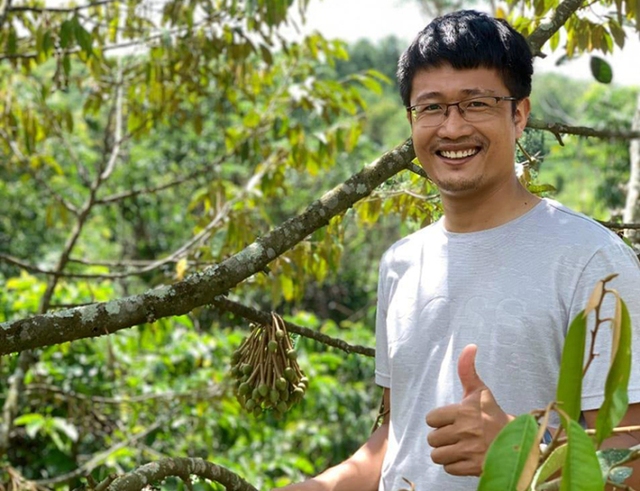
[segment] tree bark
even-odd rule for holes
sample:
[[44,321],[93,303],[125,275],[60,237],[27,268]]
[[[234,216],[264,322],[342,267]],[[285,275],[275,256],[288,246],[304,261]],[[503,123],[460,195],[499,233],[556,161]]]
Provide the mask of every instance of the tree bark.
[[[629,180],[625,207],[623,217],[623,222],[631,223],[640,220],[640,139],[633,139],[630,144],[630,176]],[[632,125],[632,131],[640,131],[640,92],[638,95],[636,110]],[[627,230],[626,236],[635,246],[640,244],[640,230]]]
[[263,270],[272,261],[315,231],[327,225],[332,218],[343,212],[368,195],[378,186],[410,165],[415,156],[411,139],[387,153],[312,204],[300,215],[288,220],[238,253],[218,264],[174,284],[154,289],[142,294],[76,308],[63,310],[0,324],[0,355],[86,338],[110,334],[126,328],[163,318],[187,313],[199,306],[210,304],[218,296],[223,294],[254,274]]
[[112,481],[110,479],[104,483],[108,486],[98,485],[97,489],[105,489],[109,491],[139,491],[146,488],[153,483],[160,481],[170,476],[176,476],[182,478],[186,483],[190,483],[190,475],[196,475],[221,484],[229,491],[257,491],[257,489],[239,476],[225,468],[198,458],[167,458],[159,461],[146,464]]

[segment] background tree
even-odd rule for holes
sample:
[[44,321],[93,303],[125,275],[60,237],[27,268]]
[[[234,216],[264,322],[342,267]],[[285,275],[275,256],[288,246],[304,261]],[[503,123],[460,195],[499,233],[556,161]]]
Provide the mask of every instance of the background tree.
[[[297,42],[283,38],[278,28],[288,21],[289,1],[172,1],[164,3],[106,0],[73,7],[46,7],[35,2],[5,2],[2,12],[0,102],[2,111],[0,188],[7,213],[0,219],[0,302],[2,377],[9,382],[0,393],[3,405],[0,445],[6,487],[79,485],[80,478],[93,472],[97,480],[163,457],[196,457],[227,466],[260,487],[310,474],[347,456],[362,440],[376,412],[377,396],[372,384],[371,351],[377,258],[390,242],[439,216],[436,191],[423,177],[403,170],[415,168],[410,143],[376,160],[377,155],[405,137],[404,114],[388,82],[400,44],[392,39],[378,46],[354,45],[349,60],[345,44],[312,34]],[[270,411],[256,420],[241,411],[226,367],[248,321],[266,323],[268,309],[287,313],[301,363],[311,380],[306,398],[279,422]],[[553,32],[533,31],[539,21],[519,21],[540,46]],[[573,17],[566,2],[549,11],[564,14],[551,20],[556,29]],[[369,355],[367,359],[337,355],[333,348]],[[636,14],[622,2],[622,18],[634,19]],[[628,137],[626,128],[600,133]]]

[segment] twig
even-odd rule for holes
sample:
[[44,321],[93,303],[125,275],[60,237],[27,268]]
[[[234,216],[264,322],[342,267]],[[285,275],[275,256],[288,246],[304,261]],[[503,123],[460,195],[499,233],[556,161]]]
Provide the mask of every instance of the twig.
[[617,295],[617,291],[605,288],[607,283],[617,276],[617,274],[609,276],[601,281],[602,285],[602,291],[600,300],[595,307],[595,325],[591,332],[591,344],[589,352],[589,357],[587,362],[583,369],[583,377],[586,372],[597,355],[595,352],[595,346],[597,334],[602,324],[606,322],[611,322],[612,318],[601,318],[602,299],[608,294]]
[[532,118],[527,122],[527,127],[533,129],[548,131],[554,134],[562,146],[564,144],[561,139],[561,134],[589,137],[594,137],[606,139],[615,139],[630,140],[640,138],[640,131],[631,131],[600,129],[578,126],[572,126],[557,122],[551,123],[541,120]]
[[[289,322],[285,322],[287,330],[300,335],[317,341],[326,345],[334,347],[349,353],[356,353],[371,357],[375,357],[375,349],[357,345],[352,345],[342,340],[334,338],[322,333]],[[233,301],[223,296],[219,296],[212,301],[211,305],[221,310],[231,312],[251,321],[261,324],[266,325],[271,323],[271,314],[266,312],[257,310]]]
[[46,391],[66,399],[73,399],[97,404],[112,405],[118,405],[133,404],[161,399],[166,399],[170,400],[196,398],[212,398],[222,395],[222,390],[219,386],[182,392],[176,392],[172,391],[155,394],[146,394],[137,396],[109,397],[82,394],[71,391],[66,391],[54,386],[43,384],[30,384],[25,388],[25,392],[39,392]]
[[608,228],[615,230],[640,230],[640,223],[620,223],[608,221],[601,221],[597,220],[600,224]]
[[73,7],[41,7],[21,6],[11,7],[8,9],[10,13],[21,12],[46,13],[76,13],[83,10],[112,3],[117,0],[100,0],[84,5]]

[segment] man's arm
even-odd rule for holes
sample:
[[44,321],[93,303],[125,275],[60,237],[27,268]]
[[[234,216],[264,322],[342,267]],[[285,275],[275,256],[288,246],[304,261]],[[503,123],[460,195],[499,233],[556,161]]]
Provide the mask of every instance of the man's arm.
[[[601,449],[612,448],[629,448],[635,446],[640,445],[640,430],[634,432],[614,435],[603,442]],[[640,425],[640,403],[630,404],[626,415],[618,426],[636,426]],[[624,483],[634,489],[640,489],[640,460],[636,460],[626,465],[633,469],[633,473]],[[584,417],[588,428],[594,429],[596,425],[596,421],[598,410],[583,411]],[[607,491],[616,489],[612,487],[607,487]]]
[[[283,488],[278,488],[278,491],[351,491],[355,490],[364,491],[377,491],[380,479],[383,460],[387,449],[390,411],[384,417],[382,425],[373,433],[365,444],[350,458],[338,465],[327,470],[318,476],[304,482],[287,486]],[[385,409],[390,408],[390,400],[389,389],[385,388],[383,396]]]

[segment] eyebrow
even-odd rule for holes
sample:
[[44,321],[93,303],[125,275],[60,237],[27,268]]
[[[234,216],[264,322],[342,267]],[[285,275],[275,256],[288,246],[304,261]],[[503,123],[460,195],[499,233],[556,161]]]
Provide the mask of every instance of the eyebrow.
[[[416,98],[415,104],[419,104],[423,101],[434,100],[441,100],[445,98],[442,92],[433,91],[431,92],[426,92],[418,95]],[[490,94],[494,94],[496,92],[491,89],[469,88],[467,89],[463,89],[459,91],[464,97],[470,97]]]

